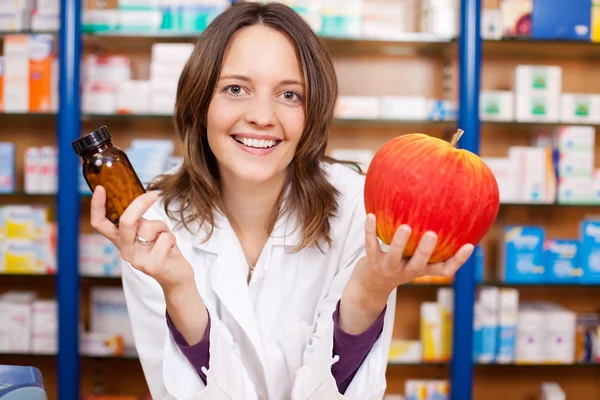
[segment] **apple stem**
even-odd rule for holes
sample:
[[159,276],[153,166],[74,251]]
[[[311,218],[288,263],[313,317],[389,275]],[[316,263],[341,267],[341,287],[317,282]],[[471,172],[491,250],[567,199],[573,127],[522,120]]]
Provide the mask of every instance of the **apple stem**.
[[450,144],[453,148],[456,147],[457,144],[460,138],[464,132],[462,129],[458,129],[456,133],[453,136]]

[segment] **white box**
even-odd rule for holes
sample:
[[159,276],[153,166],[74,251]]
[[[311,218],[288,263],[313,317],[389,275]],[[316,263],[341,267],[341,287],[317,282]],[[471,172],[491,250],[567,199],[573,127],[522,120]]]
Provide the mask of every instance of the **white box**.
[[494,175],[499,189],[500,201],[502,203],[519,202],[517,179],[518,175],[515,163],[509,157],[481,157],[482,161],[488,166]]
[[566,178],[559,178],[558,185],[558,193],[557,202],[561,204],[592,204],[599,201],[600,197],[596,195],[597,191],[595,188],[597,184],[591,178],[581,177],[568,177]]
[[32,10],[28,9],[14,9],[8,10],[0,10],[0,31],[4,31],[13,32],[23,31],[27,30],[31,28],[31,24]]
[[576,315],[574,312],[558,306],[548,304],[545,313],[546,320],[545,327],[547,329],[545,341],[546,353],[545,358],[545,362],[550,363],[559,363],[570,364],[574,362],[575,348]]
[[342,119],[379,119],[379,99],[374,96],[339,96],[335,106],[335,117]]
[[496,362],[509,364],[514,362],[515,356],[516,339],[519,307],[519,295],[518,290],[509,288],[502,288],[499,292],[498,343],[497,342]]
[[117,90],[115,107],[117,113],[124,114],[147,114],[150,110],[151,86],[150,81],[133,80],[122,82]]
[[57,333],[58,325],[57,300],[38,299],[32,303],[32,332],[47,333]]
[[549,176],[553,174],[553,169],[551,163],[549,166],[549,150],[545,148],[518,146],[509,147],[509,158],[513,164],[516,172],[517,196],[518,201],[525,202],[547,203],[553,201],[555,192],[552,185],[548,182]]
[[35,354],[46,354],[50,355],[58,353],[58,337],[56,333],[46,332],[33,332],[31,341],[32,347],[31,352]]
[[4,112],[10,112],[23,113],[28,112],[29,106],[29,43],[27,35],[11,35],[4,38],[4,63],[5,67],[4,76]]
[[588,152],[593,153],[595,145],[595,128],[592,126],[563,126],[557,129],[556,135],[557,149],[561,152],[567,151],[572,152]]
[[126,352],[135,351],[135,347],[132,330],[124,295],[123,289],[115,287],[92,287],[90,297],[90,332],[97,333],[101,333],[120,334],[123,338]]
[[598,123],[600,120],[600,95],[575,93],[563,93],[561,96],[559,117],[561,122],[568,123]]
[[517,336],[515,358],[515,363],[520,364],[539,364],[544,362],[545,356],[545,337],[544,326],[545,320],[542,309],[532,304],[523,304],[519,306],[519,311],[517,329]]
[[523,94],[542,93],[553,96],[559,96],[562,91],[562,68],[559,66],[533,65],[518,65],[515,70],[514,85],[514,89],[517,95]]
[[479,113],[481,121],[514,121],[514,110],[515,106],[514,99],[514,95],[512,91],[483,91],[480,95]]
[[0,328],[9,332],[7,341],[8,347],[3,351],[11,353],[28,353],[31,348],[32,305],[38,295],[34,292],[9,291],[0,296],[0,301],[3,305],[4,321],[7,324]]
[[574,177],[581,177],[591,179],[594,171],[594,153],[590,152],[577,152],[561,151],[559,154],[558,167],[559,177],[563,178]]
[[485,40],[499,40],[503,37],[502,30],[502,22],[501,13],[499,9],[489,9],[485,8],[487,9],[482,9],[481,18],[481,38]]
[[384,119],[401,120],[426,120],[427,118],[429,99],[423,96],[385,96],[380,98],[380,118]]
[[515,119],[519,122],[559,122],[559,108],[560,98],[558,94],[538,93],[532,92],[534,93],[516,93],[515,110]]
[[165,60],[180,65],[186,63],[193,52],[194,44],[190,43],[153,43],[151,50],[151,61],[165,62]]

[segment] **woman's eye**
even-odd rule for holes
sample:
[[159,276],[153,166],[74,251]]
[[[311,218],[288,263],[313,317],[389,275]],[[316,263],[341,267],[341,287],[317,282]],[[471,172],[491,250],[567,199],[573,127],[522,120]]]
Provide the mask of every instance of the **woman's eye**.
[[231,85],[225,90],[227,91],[231,94],[234,95],[238,95],[242,94],[243,90],[240,85]]
[[283,95],[283,96],[285,100],[293,101],[300,100],[300,96],[296,93],[292,91],[286,91]]

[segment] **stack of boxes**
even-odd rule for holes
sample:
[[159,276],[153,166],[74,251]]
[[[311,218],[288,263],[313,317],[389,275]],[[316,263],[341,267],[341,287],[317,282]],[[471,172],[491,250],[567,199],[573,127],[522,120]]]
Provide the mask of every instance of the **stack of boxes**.
[[134,0],[110,0],[106,1],[92,0],[86,0],[83,13],[83,31],[88,32],[104,32],[111,31],[134,32],[160,32],[183,33],[201,32],[218,15],[231,4],[224,0],[152,0],[148,1]]
[[0,296],[0,353],[14,353],[57,354],[57,305],[55,300],[40,300],[35,292],[9,291]]
[[538,226],[505,226],[499,248],[499,262],[498,279],[504,282],[519,284],[541,284],[545,283],[558,284],[600,284],[600,222],[593,220],[583,220],[580,224],[580,233],[578,239],[552,238],[547,238],[544,229]]
[[588,203],[596,203],[600,197],[600,170],[595,170],[595,129],[590,126],[561,127],[556,134],[556,146],[558,162],[558,202],[567,204]]
[[514,353],[516,337],[519,300],[518,291],[514,289],[491,287],[483,287],[479,292],[474,308],[474,322],[473,355],[474,362],[481,363],[498,363],[509,364],[514,362]]
[[79,271],[81,276],[116,277],[121,276],[121,268],[120,270],[121,256],[117,247],[104,236],[99,234],[82,234],[79,240]]
[[176,94],[179,78],[187,61],[191,55],[193,50],[193,44],[183,43],[172,44],[160,43],[155,43],[152,47],[152,51],[150,68],[151,100],[150,109],[153,114],[172,114],[176,101]]
[[28,30],[39,31],[54,31],[58,30],[60,18],[60,0],[9,0],[0,2],[0,31],[8,32],[12,32]]
[[1,83],[0,102],[3,106],[0,112],[35,113],[56,112],[58,102],[58,65],[55,50],[54,39],[53,35],[6,35],[4,39],[4,56],[0,58],[0,79]]
[[48,211],[44,206],[8,205],[0,208],[0,273],[13,274],[56,274],[56,227],[54,223],[48,222]]
[[515,352],[515,362],[521,364],[574,364],[575,349],[576,313],[552,303],[544,302],[528,302],[520,304],[519,309],[517,329],[517,338]]
[[[115,55],[108,55],[104,56],[94,55],[88,55],[83,62],[83,78],[82,107],[85,113],[94,113],[113,114],[117,112],[117,95],[119,88],[126,84],[132,78],[131,60],[126,57]],[[147,97],[143,91],[135,99],[142,102],[142,104]]]
[[499,9],[486,8],[482,10],[482,26],[483,38],[488,39],[515,38],[528,38],[542,40],[600,41],[600,21],[598,17],[598,0],[575,0],[567,2],[560,0],[501,0]]
[[600,94],[562,92],[562,67],[555,65],[518,65],[515,70],[513,85],[513,90],[486,90],[481,92],[479,108],[480,118],[485,121],[524,122],[537,122],[552,123],[561,122],[567,124],[595,124],[600,123]]
[[24,163],[24,191],[28,194],[56,194],[58,186],[57,178],[58,160],[58,152],[56,146],[43,146],[39,147],[29,147],[25,150]]

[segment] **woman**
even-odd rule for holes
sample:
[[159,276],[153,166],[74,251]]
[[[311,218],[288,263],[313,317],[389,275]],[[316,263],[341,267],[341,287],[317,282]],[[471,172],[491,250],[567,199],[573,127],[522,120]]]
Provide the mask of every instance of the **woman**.
[[374,216],[366,217],[363,200],[364,175],[324,156],[337,93],[336,73],[326,52],[305,21],[283,4],[239,3],[218,17],[201,35],[179,81],[174,123],[184,145],[184,164],[156,180],[149,192],[133,201],[121,218],[117,229],[105,217],[105,190],[99,187],[92,198],[91,225],[119,246],[123,260],[123,283],[136,345],[153,399],[357,399],[380,399],[385,391],[387,356],[392,334],[396,286],[423,275],[452,275],[465,262],[474,247],[467,244],[451,259],[441,264],[427,264],[436,243],[436,234],[430,231],[421,239],[416,254],[407,261],[401,254],[412,230],[401,226],[386,254],[377,241]]

